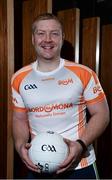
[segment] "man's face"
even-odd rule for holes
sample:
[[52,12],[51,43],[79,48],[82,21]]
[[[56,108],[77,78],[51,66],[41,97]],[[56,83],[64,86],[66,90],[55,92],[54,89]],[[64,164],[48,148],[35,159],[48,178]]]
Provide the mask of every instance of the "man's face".
[[47,60],[54,60],[60,57],[60,53],[63,42],[63,39],[61,25],[55,20],[51,20],[51,19],[49,20],[41,20],[37,22],[36,21],[35,27],[34,34],[33,32],[32,38],[32,42],[36,50],[38,58],[44,59]]

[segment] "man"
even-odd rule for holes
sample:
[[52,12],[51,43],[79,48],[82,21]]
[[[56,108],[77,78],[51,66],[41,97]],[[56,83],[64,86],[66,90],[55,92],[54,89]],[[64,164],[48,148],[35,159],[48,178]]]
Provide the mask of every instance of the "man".
[[[21,69],[15,73],[12,79],[12,92],[14,108],[13,119],[13,135],[16,149],[22,160],[31,171],[33,176],[29,178],[53,178],[51,177],[70,179],[97,179],[95,164],[95,155],[93,147],[91,144],[103,133],[109,122],[109,111],[105,95],[98,79],[95,73],[87,67],[65,60],[60,57],[60,54],[63,43],[64,36],[62,24],[54,15],[48,13],[39,16],[32,25],[32,42],[35,48],[37,55],[37,60],[33,63]],[[41,131],[48,131],[49,129],[62,135],[69,148],[69,153],[67,158],[59,168],[54,176],[50,175],[46,176],[42,175],[38,166],[34,165],[28,157],[28,149],[32,146],[28,142],[31,135],[31,139]],[[91,116],[88,123],[86,117],[86,108],[87,108]]]

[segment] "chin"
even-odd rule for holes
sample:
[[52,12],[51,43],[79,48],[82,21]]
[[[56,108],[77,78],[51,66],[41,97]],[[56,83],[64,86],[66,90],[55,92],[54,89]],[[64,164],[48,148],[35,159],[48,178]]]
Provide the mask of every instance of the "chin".
[[51,60],[55,58],[54,56],[44,56],[43,58],[47,60]]
[[47,58],[49,57],[43,59],[47,60],[45,61],[50,61],[54,59],[53,57],[51,58],[52,57]]

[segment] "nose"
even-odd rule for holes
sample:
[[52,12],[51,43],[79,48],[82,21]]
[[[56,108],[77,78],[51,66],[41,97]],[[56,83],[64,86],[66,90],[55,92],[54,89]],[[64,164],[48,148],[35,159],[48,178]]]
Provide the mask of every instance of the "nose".
[[49,42],[52,40],[51,35],[50,33],[47,33],[45,37],[45,39],[48,43]]

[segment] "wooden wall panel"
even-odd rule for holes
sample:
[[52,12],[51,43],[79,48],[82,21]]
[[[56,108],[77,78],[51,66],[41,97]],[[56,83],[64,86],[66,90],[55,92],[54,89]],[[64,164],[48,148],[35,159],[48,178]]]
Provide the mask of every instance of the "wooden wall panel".
[[34,49],[32,45],[31,38],[32,37],[31,26],[35,18],[41,13],[47,12],[51,12],[52,11],[51,7],[52,9],[52,2],[51,0],[45,1],[47,0],[26,0],[28,1],[23,1],[23,65],[29,64],[30,62],[35,61],[33,60],[37,57],[36,56]]
[[98,148],[97,146],[98,156],[98,160],[100,169],[100,173],[102,178],[108,179],[112,178],[112,43],[112,24],[110,24],[102,26],[101,41],[102,42],[101,47],[101,65],[100,69],[101,69],[100,75],[101,83],[106,94],[110,109],[110,123],[104,134],[101,137],[98,142]]
[[7,57],[7,51],[5,51],[7,47],[6,43],[7,39],[6,26],[7,21],[6,12],[7,9],[5,9],[6,3],[6,1],[2,0],[0,2],[0,88],[1,86],[0,91],[0,127],[1,125],[0,134],[0,145],[1,143],[0,152],[0,179],[2,178],[6,178],[6,166],[5,164],[7,160],[6,161],[7,155],[7,128],[6,130],[7,124],[7,117],[4,118],[4,109],[6,108],[7,104],[7,102],[4,102],[4,96],[6,99],[6,94],[7,94],[6,90],[7,84],[6,85],[7,77],[5,72],[4,74],[4,70],[6,73],[7,67],[7,66],[6,62],[5,57]]
[[7,179],[12,179],[13,177],[13,147],[12,130],[12,107],[11,90],[11,79],[12,75],[14,72],[14,1],[12,0],[7,0]]
[[80,20],[80,11],[77,7],[76,9],[69,9],[61,11],[58,12],[58,16],[61,21],[62,21],[64,28],[65,36],[65,40],[62,50],[62,57],[63,57],[67,59],[72,60],[76,62],[79,62],[79,36]]
[[[11,0],[9,4],[9,0],[0,0],[0,128],[0,155],[0,179],[6,179],[13,178],[13,146],[11,134],[11,121],[12,121],[10,97],[11,96],[10,87],[10,80],[13,72],[14,56],[13,34],[13,1]],[[10,16],[10,20],[9,18]]]
[[[100,19],[96,17],[85,19],[84,19],[82,23],[82,64],[86,65],[93,69],[99,76],[100,81],[106,94],[109,104],[110,109],[112,109],[112,96],[111,89],[112,79],[111,81],[112,64],[111,60],[112,58],[112,54],[110,42],[112,42],[112,25],[108,25],[103,27],[102,29],[102,33],[100,32],[101,30],[100,23]],[[112,158],[111,154],[112,150],[112,124],[110,121],[110,124],[106,130],[101,137],[97,139],[95,143],[95,147],[97,159],[97,163],[99,172],[100,178],[108,178],[112,177],[111,171],[112,172],[111,166],[112,168]],[[112,118],[112,111],[111,113],[111,120]],[[101,40],[100,38],[101,35]],[[100,47],[101,44],[101,49]]]
[[96,17],[92,17],[94,18],[83,19],[82,24],[82,59],[81,57],[82,62],[81,63],[85,65],[86,65],[91,68],[95,71],[96,71],[97,75],[99,72],[99,59],[100,43],[100,18]]

